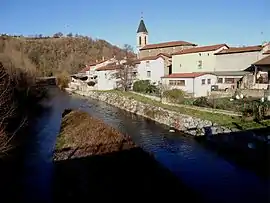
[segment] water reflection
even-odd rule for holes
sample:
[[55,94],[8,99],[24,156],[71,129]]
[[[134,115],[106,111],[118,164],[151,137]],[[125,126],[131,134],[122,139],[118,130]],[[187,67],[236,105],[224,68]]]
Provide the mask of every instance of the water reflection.
[[97,118],[104,120],[104,122],[118,129],[122,132],[130,135],[135,142],[145,150],[153,154],[157,160],[163,164],[180,178],[188,185],[201,192],[211,201],[216,202],[263,202],[267,200],[267,192],[268,187],[267,181],[263,181],[254,174],[239,168],[229,163],[212,152],[207,150],[193,140],[177,133],[170,133],[168,128],[164,126],[135,115],[127,113],[123,111],[99,101],[93,100],[87,100],[81,97],[70,97],[66,94],[60,93],[56,93],[51,101],[52,111],[39,120],[37,127],[39,129],[38,138],[38,143],[35,153],[39,155],[39,159],[31,158],[35,160],[43,161],[43,164],[29,164],[43,166],[40,168],[36,168],[37,173],[32,176],[34,180],[30,181],[37,183],[41,175],[45,182],[42,186],[47,185],[47,189],[42,188],[43,191],[50,191],[49,182],[51,174],[49,169],[44,166],[46,162],[48,167],[51,162],[51,155],[55,142],[56,136],[59,131],[61,114],[65,108],[69,108],[80,109],[88,113]]

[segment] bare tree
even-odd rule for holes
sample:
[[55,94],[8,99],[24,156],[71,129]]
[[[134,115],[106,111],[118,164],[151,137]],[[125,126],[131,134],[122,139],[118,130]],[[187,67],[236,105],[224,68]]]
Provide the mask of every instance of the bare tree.
[[166,83],[159,82],[158,87],[157,85],[160,99],[161,103],[163,99],[163,93],[166,91],[170,90],[170,89],[169,85],[165,84]]
[[112,76],[114,77],[118,80],[116,81],[117,85],[117,88],[124,90],[122,91],[127,91],[131,86],[133,82],[136,77],[137,70],[136,69],[136,59],[135,61],[133,50],[131,46],[126,44],[125,44],[123,48],[124,52],[114,52],[114,57],[116,61],[116,71],[114,75]]

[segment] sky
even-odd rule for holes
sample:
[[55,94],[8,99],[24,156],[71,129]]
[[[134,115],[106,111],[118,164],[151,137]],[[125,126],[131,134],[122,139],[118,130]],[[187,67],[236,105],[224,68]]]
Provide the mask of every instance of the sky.
[[270,0],[75,0],[0,0],[0,33],[14,34],[19,35],[34,35],[38,34],[49,35],[59,32],[66,34],[70,32],[106,40],[111,43],[118,46],[122,46],[126,43],[136,48],[136,33],[142,13],[147,28],[149,33],[149,43],[157,43],[169,41],[181,40],[203,45],[225,43],[231,46],[255,45],[260,44],[264,41],[270,41],[270,16],[268,12],[270,11]]

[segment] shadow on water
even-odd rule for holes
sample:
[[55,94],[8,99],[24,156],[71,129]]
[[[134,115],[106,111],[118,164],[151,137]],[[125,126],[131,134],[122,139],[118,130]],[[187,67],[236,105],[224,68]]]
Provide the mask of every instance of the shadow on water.
[[141,149],[139,148],[134,148],[132,149],[100,155],[72,159],[68,160],[56,161],[56,182],[54,192],[54,196],[57,202],[86,202],[87,198],[90,201],[97,200],[101,201],[106,200],[110,200],[110,202],[119,201],[140,201],[145,198],[155,200],[161,198],[172,201],[181,196],[181,199],[188,199],[193,202],[202,202],[202,199],[185,187],[168,171],[157,164],[155,160]]
[[[43,117],[39,119],[36,126],[38,139],[38,143],[31,143],[36,147],[35,153],[31,153],[29,160],[26,165],[26,170],[32,172],[26,176],[28,187],[28,194],[36,200],[39,197],[47,197],[47,202],[42,198],[46,203],[50,201],[52,173],[52,153],[54,148],[56,136],[60,129],[61,115],[65,108],[69,108],[80,109],[102,120],[108,124],[131,136],[135,143],[141,147],[147,152],[153,154],[157,161],[162,164],[171,171],[186,184],[206,197],[211,202],[267,202],[268,194],[268,182],[260,179],[254,174],[228,162],[205,148],[192,139],[185,137],[178,133],[169,133],[168,128],[164,126],[129,113],[101,102],[94,100],[87,100],[81,97],[71,97],[66,94],[56,91],[51,102],[52,110],[46,113]],[[34,198],[32,194],[36,194]]]

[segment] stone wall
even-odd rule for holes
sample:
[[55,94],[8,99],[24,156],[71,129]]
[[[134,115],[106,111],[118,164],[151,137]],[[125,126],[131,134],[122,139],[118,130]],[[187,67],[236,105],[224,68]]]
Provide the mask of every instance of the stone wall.
[[190,135],[197,136],[202,136],[206,134],[214,135],[221,133],[228,133],[234,131],[239,131],[236,129],[229,129],[225,127],[219,126],[217,124],[207,120],[204,120],[187,115],[161,108],[161,107],[154,106],[140,102],[131,98],[125,97],[119,94],[113,92],[101,91],[91,91],[87,86],[83,85],[76,89],[68,88],[68,91],[84,96],[89,97],[102,101],[119,108],[135,114],[140,115],[155,121],[159,123],[164,124],[178,130]]

